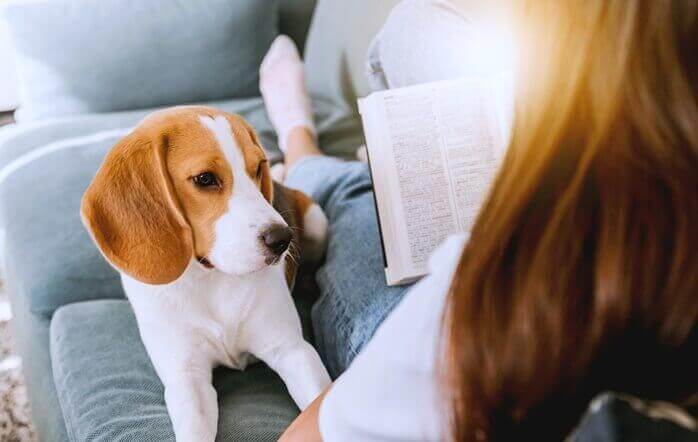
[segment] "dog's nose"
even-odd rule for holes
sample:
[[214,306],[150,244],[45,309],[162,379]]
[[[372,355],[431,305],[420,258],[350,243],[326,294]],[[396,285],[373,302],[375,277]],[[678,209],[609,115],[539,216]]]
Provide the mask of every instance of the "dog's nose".
[[262,239],[264,243],[271,251],[277,255],[281,255],[289,246],[291,242],[293,234],[291,228],[278,224],[270,226],[263,234]]

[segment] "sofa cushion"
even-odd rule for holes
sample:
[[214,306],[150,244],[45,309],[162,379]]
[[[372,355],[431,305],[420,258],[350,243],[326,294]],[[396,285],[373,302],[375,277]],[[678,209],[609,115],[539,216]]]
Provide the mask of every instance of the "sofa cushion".
[[318,0],[315,12],[307,38],[305,57],[308,87],[311,94],[331,100],[340,105],[349,106],[356,111],[356,99],[371,92],[366,73],[366,60],[369,44],[380,29],[391,10],[401,0],[356,0],[349,2],[342,0]]
[[61,305],[87,299],[124,298],[117,273],[108,265],[92,242],[79,217],[79,208],[82,195],[110,146],[126,132],[115,130],[93,135],[95,139],[75,138],[72,143],[57,147],[67,147],[39,157],[6,175],[0,186],[0,217],[4,232],[3,262],[12,261],[11,270],[6,277],[14,280],[26,297],[26,301],[31,312],[48,316]]
[[280,0],[280,9],[279,32],[289,36],[293,39],[301,52],[303,52],[307,35],[314,11],[316,0]]
[[[73,304],[57,309],[51,324],[51,355],[55,382],[68,431],[72,439],[81,441],[146,440],[158,441],[175,440],[164,400],[164,391],[139,337],[135,318],[127,301],[92,301]],[[242,372],[218,368],[214,373],[214,385],[218,393],[219,407],[219,427],[217,440],[234,441],[258,441],[275,440],[296,416],[298,411],[280,378],[261,362]]]
[[50,319],[42,316],[33,314],[27,310],[26,298],[21,294],[21,287],[14,286],[13,281],[3,278],[3,290],[8,294],[12,304],[12,341],[22,359],[22,373],[26,386],[26,392],[30,407],[32,424],[37,440],[46,441],[67,441],[68,439],[54,384],[49,349],[49,338]]
[[[41,149],[48,145],[62,142],[74,138],[88,137],[94,134],[111,130],[132,128],[147,115],[163,107],[106,113],[97,113],[82,115],[73,115],[64,117],[18,123],[0,127],[0,185],[2,181],[3,170],[11,162],[35,150]],[[276,142],[276,135],[266,113],[261,96],[243,99],[218,100],[198,103],[232,113],[242,115],[257,131],[268,155],[277,160],[282,158]]]
[[358,146],[364,143],[356,99],[370,92],[364,67],[367,49],[371,40],[382,24],[390,9],[399,0],[355,0],[351,1],[339,0],[318,0],[306,42],[305,51],[306,78],[309,92],[313,100],[320,143],[323,150],[331,155],[354,158]]
[[94,112],[104,112],[219,99],[258,96],[258,70],[261,60],[278,32],[278,0],[192,0],[182,1],[160,0],[104,0],[98,1],[72,0],[9,0],[0,5],[15,51],[20,85],[20,109],[16,116],[18,121]]

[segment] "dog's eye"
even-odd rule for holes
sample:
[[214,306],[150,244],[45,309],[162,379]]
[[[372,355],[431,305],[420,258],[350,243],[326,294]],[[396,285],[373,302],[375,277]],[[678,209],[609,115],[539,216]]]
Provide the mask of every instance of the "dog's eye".
[[205,172],[200,174],[193,177],[192,179],[194,184],[199,187],[206,188],[204,187],[218,186],[218,180],[214,174],[210,172]]
[[263,167],[267,162],[266,158],[265,160],[261,160],[258,166],[258,168],[256,174],[256,178],[259,179],[261,178],[263,171]]

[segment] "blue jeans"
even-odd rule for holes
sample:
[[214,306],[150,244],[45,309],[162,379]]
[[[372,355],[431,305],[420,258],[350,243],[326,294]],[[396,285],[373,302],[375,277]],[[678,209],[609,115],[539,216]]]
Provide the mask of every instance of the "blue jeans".
[[329,233],[326,259],[316,276],[321,295],[313,307],[311,314],[316,346],[331,376],[335,378],[345,370],[364,345],[373,335],[376,329],[402,298],[408,287],[388,287],[385,282],[384,267],[371,181],[367,165],[357,162],[349,162],[330,157],[312,156],[301,160],[290,170],[285,184],[306,193],[322,206],[329,220]]

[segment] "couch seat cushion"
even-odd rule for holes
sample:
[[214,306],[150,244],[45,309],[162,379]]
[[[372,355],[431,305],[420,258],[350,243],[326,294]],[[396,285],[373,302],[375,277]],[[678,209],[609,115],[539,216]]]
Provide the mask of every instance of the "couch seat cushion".
[[[55,382],[68,431],[73,440],[86,441],[112,441],[119,440],[156,441],[175,440],[163,397],[164,391],[141,342],[133,313],[127,301],[103,300],[71,304],[57,310],[51,322],[51,355]],[[296,416],[298,411],[280,378],[261,362],[242,372],[218,368],[214,373],[214,382],[219,398],[219,427],[217,440],[234,441],[256,441],[275,440]]]

